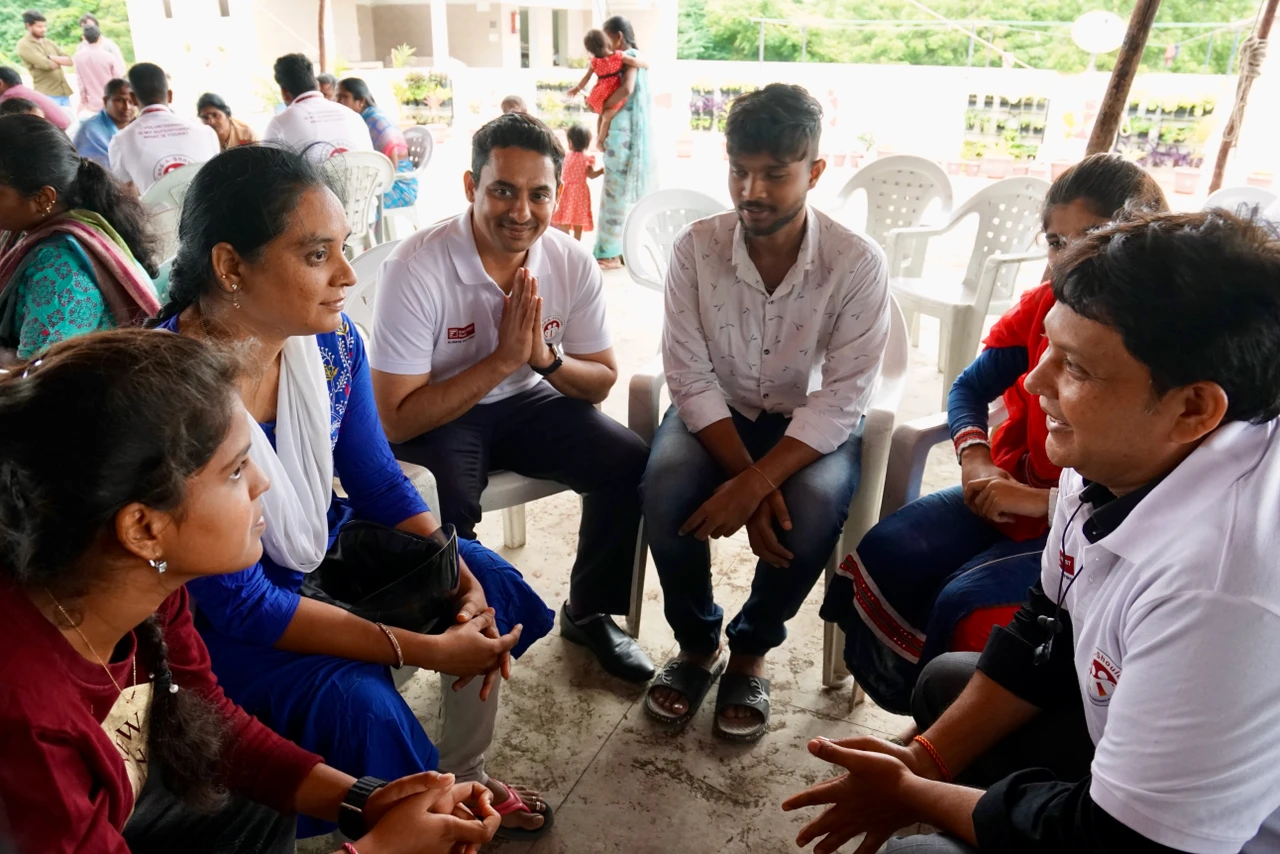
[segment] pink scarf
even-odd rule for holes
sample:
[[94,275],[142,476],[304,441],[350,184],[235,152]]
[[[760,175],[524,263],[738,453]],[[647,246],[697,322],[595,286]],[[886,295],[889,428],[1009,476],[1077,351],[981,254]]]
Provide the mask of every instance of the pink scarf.
[[123,240],[99,214],[83,210],[74,210],[50,220],[18,237],[12,234],[5,235],[0,244],[0,326],[9,327],[15,307],[12,302],[16,297],[16,291],[8,287],[31,250],[44,240],[56,234],[72,235],[84,250],[94,269],[96,283],[118,326],[134,326],[159,313],[160,306],[153,284],[140,268]]

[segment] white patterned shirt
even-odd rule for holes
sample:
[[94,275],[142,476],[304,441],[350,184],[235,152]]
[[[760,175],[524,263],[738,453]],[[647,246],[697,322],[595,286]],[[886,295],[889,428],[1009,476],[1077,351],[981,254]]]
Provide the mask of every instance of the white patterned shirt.
[[663,339],[663,360],[668,386],[682,421],[694,433],[730,415],[730,407],[753,421],[762,412],[784,414],[793,418],[785,433],[826,455],[848,439],[869,404],[888,337],[889,311],[887,268],[883,252],[872,242],[809,206],[804,235],[796,262],[772,294],[768,293],[749,254],[736,211],[727,211],[692,223],[676,239],[665,288],[666,315]]

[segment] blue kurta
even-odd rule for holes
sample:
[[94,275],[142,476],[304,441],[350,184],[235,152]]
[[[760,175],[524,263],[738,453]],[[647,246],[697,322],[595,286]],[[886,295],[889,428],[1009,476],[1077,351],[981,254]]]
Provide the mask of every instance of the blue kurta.
[[[389,780],[437,767],[438,752],[394,686],[387,666],[320,655],[305,655],[273,648],[298,608],[303,574],[279,567],[265,555],[260,563],[235,574],[202,578],[188,584],[198,606],[197,626],[209,649],[215,673],[227,696],[285,737],[325,758],[327,763],[355,777],[370,775]],[[328,514],[330,545],[345,522],[358,518],[392,526],[429,509],[392,455],[378,419],[363,342],[346,316],[339,331],[318,336],[331,398],[334,470],[349,498],[333,497]],[[555,615],[510,564],[478,542],[459,538],[459,553],[479,581],[504,633],[520,622],[524,628],[515,658],[550,630]],[[300,816],[299,837],[328,832],[334,825]],[[261,425],[274,445],[274,423]],[[172,330],[177,319],[162,325]]]

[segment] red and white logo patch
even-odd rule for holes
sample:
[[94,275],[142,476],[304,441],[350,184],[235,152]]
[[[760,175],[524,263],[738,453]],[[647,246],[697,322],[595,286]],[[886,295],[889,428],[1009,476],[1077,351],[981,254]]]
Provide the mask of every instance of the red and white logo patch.
[[158,161],[153,171],[153,177],[157,180],[170,172],[183,167],[190,163],[190,158],[184,155],[170,155]]
[[1074,576],[1075,572],[1075,563],[1074,556],[1065,553],[1064,551],[1060,550],[1059,559],[1060,570],[1067,576]]
[[544,341],[550,343],[554,343],[558,341],[562,335],[563,325],[563,318],[553,315],[545,318],[543,326]]
[[1114,692],[1121,674],[1121,670],[1112,660],[1109,656],[1100,649],[1096,649],[1095,654],[1090,666],[1090,671],[1086,686],[1086,690],[1090,700],[1097,705],[1106,705]]
[[475,324],[472,323],[462,327],[449,327],[447,333],[447,340],[451,343],[461,342],[475,337]]

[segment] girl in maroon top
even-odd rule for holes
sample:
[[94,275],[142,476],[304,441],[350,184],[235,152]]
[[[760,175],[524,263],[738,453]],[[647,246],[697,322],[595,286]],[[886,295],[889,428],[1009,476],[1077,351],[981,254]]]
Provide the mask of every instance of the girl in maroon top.
[[[192,338],[130,329],[75,338],[0,378],[0,648],[0,801],[9,831],[21,852],[293,852],[295,812],[335,820],[344,802],[353,803],[353,779],[278,736],[225,698],[209,668],[208,654],[192,624],[185,581],[238,570],[259,560],[263,527],[259,498],[270,484],[248,457],[250,433],[232,362]],[[425,773],[391,782],[368,795],[357,825],[367,831],[342,851],[363,853],[472,854],[493,835],[499,821],[483,785],[454,785],[450,775]]]

